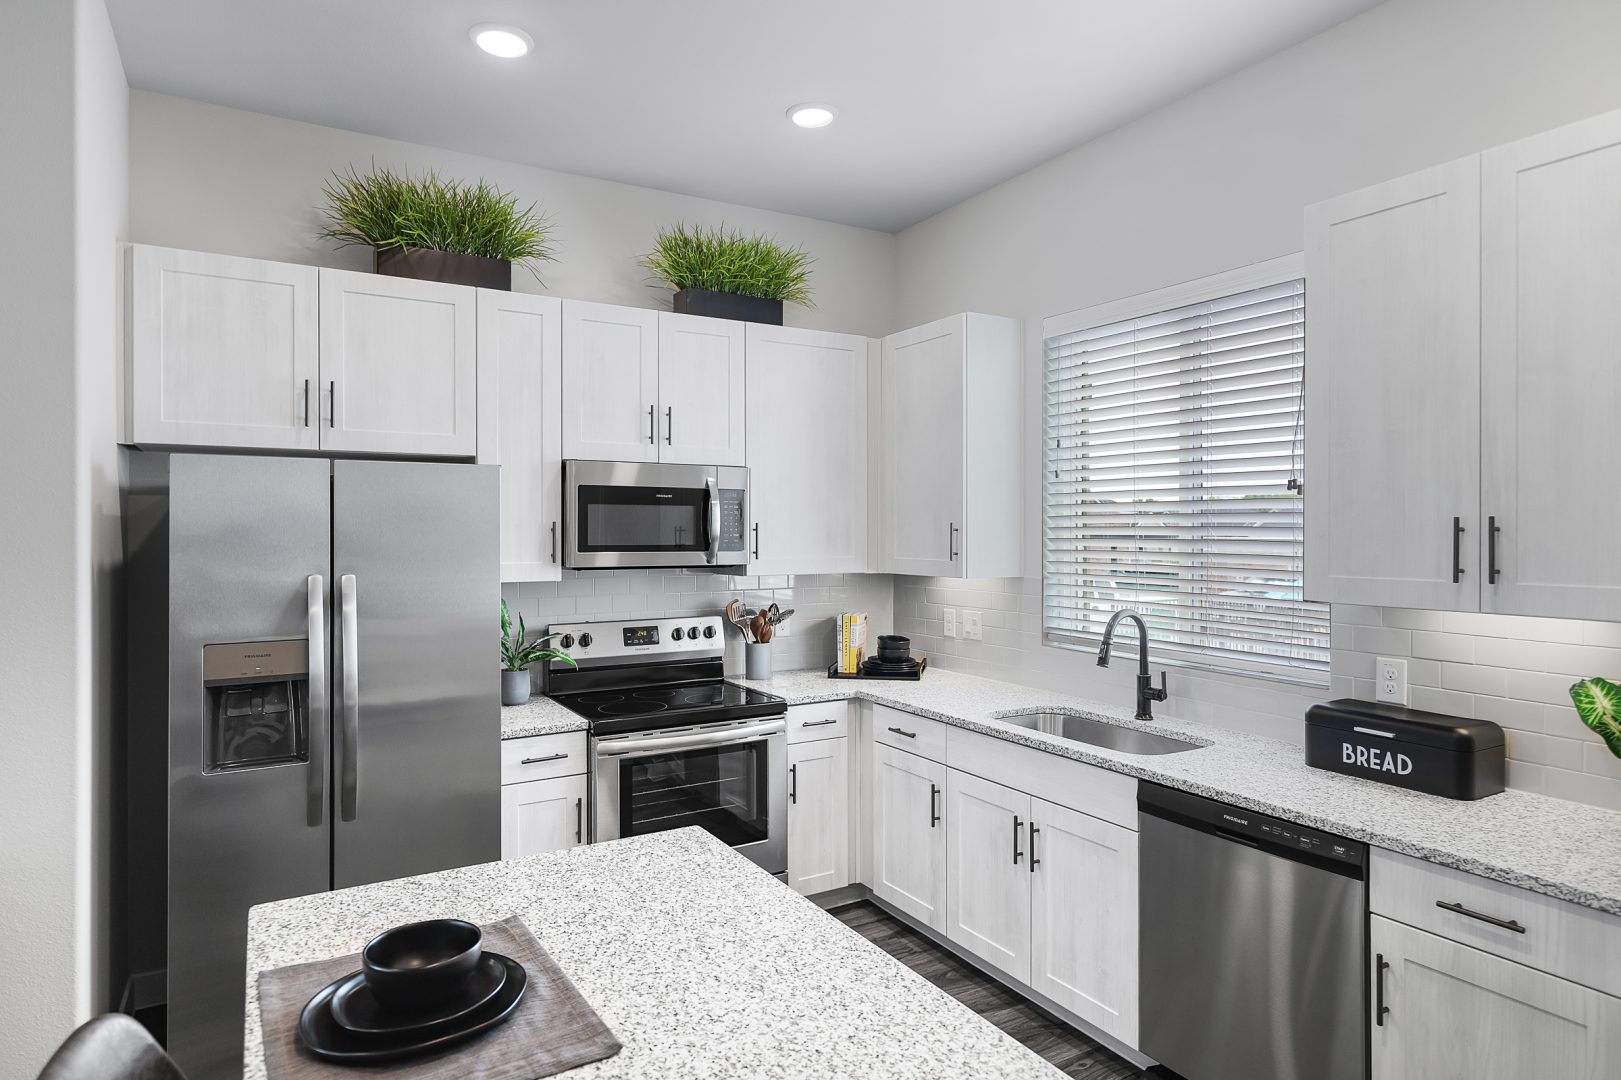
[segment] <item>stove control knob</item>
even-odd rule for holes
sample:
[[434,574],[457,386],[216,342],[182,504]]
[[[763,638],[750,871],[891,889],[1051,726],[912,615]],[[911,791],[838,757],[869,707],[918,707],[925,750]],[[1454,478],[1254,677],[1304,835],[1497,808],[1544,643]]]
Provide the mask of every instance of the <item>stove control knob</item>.
[[592,636],[588,633],[582,633],[579,638],[579,644],[581,648],[589,648],[592,643]]
[[680,627],[675,627],[672,632],[672,636],[673,640],[678,641],[682,640],[686,632]]
[[711,625],[703,628],[703,636],[706,638],[713,638],[715,635],[715,627]]
[[566,649],[571,648],[574,644],[574,639],[572,635],[568,634],[563,634],[559,642],[561,648]]
[[695,640],[699,637],[699,630],[697,626],[694,626],[688,629],[687,634],[690,639]]

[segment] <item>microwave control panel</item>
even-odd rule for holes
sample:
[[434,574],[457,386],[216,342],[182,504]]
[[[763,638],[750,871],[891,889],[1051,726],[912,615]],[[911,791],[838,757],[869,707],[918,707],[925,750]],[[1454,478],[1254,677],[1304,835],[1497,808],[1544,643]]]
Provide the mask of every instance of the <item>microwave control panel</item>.
[[719,514],[719,550],[738,551],[745,549],[746,490],[742,489],[723,489],[718,490]]

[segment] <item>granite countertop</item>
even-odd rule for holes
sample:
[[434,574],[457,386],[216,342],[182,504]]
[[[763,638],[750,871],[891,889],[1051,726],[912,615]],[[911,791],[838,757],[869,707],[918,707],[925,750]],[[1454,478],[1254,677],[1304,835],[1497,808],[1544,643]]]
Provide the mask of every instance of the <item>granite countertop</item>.
[[[782,672],[770,680],[737,682],[782,696],[792,704],[858,698],[920,714],[950,724],[1285,819],[1621,916],[1621,813],[1512,789],[1475,802],[1450,800],[1307,767],[1297,744],[1166,717],[1147,724],[1132,720],[1130,710],[1057,693],[941,670],[929,670],[918,683],[829,680],[824,669]],[[1031,709],[1052,709],[1180,737],[1203,744],[1198,750],[1159,756],[1129,755],[996,722],[998,716]]]
[[537,694],[521,705],[503,707],[501,711],[502,727],[502,740],[588,730],[589,722],[583,717],[548,697]]
[[492,863],[260,905],[249,912],[245,1030],[245,1080],[265,1080],[256,977],[262,970],[354,952],[381,929],[417,919],[454,916],[485,923],[518,914],[625,1046],[615,1057],[558,1075],[574,1078],[806,1078],[862,1077],[1057,1080],[1058,1070],[707,833],[689,828],[505,862]]

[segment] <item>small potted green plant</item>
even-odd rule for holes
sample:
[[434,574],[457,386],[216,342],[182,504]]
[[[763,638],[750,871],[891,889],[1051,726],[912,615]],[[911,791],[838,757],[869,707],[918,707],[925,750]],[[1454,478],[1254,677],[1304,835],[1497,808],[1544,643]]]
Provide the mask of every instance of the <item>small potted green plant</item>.
[[812,258],[802,248],[788,247],[763,234],[747,235],[724,228],[690,227],[680,223],[659,231],[654,250],[643,258],[643,265],[675,291],[672,304],[677,312],[778,325],[782,325],[784,301],[813,307],[809,280]]
[[481,179],[475,183],[441,179],[434,170],[417,177],[374,167],[370,174],[362,177],[351,168],[347,174],[335,173],[325,184],[327,226],[319,235],[343,243],[373,248],[375,273],[455,283],[511,291],[512,264],[523,263],[533,274],[535,262],[551,259],[551,223],[534,206],[520,207],[515,196],[501,192]]
[[555,635],[546,633],[529,640],[522,615],[518,616],[517,627],[513,627],[507,603],[503,598],[501,604],[502,701],[503,705],[521,705],[531,697],[532,685],[529,665],[547,660],[559,660],[574,666],[574,661],[566,652],[548,647],[544,643]]
[[1612,754],[1621,758],[1621,686],[1601,677],[1593,677],[1572,685],[1569,692],[1581,720],[1601,737]]

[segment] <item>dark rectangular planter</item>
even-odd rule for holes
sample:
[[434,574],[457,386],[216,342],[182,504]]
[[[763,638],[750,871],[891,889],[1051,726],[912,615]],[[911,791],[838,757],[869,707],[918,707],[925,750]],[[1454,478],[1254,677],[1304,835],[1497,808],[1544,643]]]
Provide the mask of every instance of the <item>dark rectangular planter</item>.
[[374,269],[377,274],[466,285],[511,292],[512,266],[511,261],[421,248],[406,247],[402,248],[374,249]]
[[781,326],[783,322],[783,301],[721,292],[698,288],[685,288],[675,292],[673,298],[674,312]]

